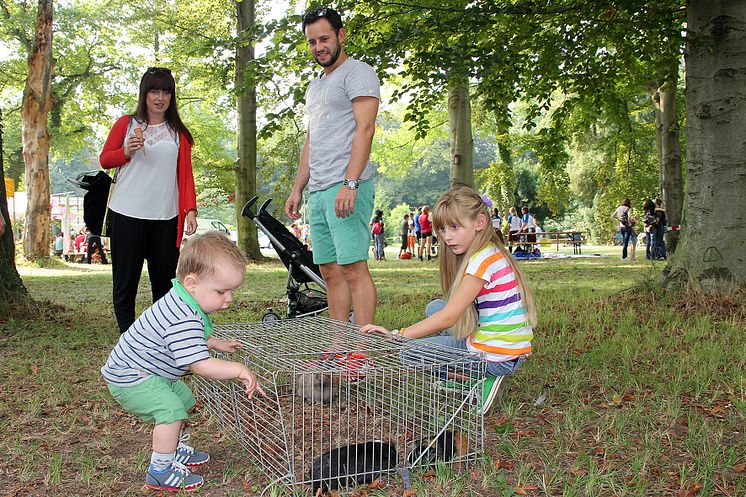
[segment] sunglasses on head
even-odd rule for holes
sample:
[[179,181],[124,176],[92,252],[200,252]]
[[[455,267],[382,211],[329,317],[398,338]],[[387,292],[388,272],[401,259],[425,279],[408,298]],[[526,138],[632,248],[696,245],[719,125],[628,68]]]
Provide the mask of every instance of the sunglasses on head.
[[154,75],[160,73],[164,73],[171,74],[171,70],[169,68],[161,67],[149,67],[146,72],[148,74]]
[[331,9],[327,8],[322,8],[307,12],[303,17],[302,20],[304,22],[314,21],[320,18],[327,17],[330,13]]

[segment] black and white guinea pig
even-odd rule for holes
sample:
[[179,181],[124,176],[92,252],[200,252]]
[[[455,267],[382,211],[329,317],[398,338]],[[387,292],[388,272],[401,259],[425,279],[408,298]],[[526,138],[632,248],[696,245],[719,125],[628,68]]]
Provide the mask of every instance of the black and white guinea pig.
[[380,472],[393,469],[397,466],[398,457],[395,449],[391,444],[381,441],[372,441],[358,444],[339,447],[325,453],[315,459],[308,476],[312,483],[313,495],[316,495],[319,489],[323,491],[334,490],[343,487],[370,483],[375,480]]

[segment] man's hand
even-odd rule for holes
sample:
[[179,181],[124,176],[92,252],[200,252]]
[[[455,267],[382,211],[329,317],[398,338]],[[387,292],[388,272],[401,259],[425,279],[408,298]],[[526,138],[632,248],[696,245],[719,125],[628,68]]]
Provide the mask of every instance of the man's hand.
[[244,385],[245,391],[249,398],[253,398],[255,392],[257,392],[262,396],[266,397],[266,395],[259,384],[256,375],[251,372],[246,368],[244,369],[238,377],[238,378]]
[[241,343],[236,340],[226,340],[210,337],[207,341],[208,348],[221,352],[228,353],[235,353],[237,349],[241,347]]
[[301,192],[293,191],[287,200],[285,204],[285,214],[292,219],[296,220],[301,218],[299,210],[302,199]]
[[340,188],[335,198],[335,213],[338,218],[345,218],[354,214],[354,206],[357,193],[357,189],[351,189],[343,185]]
[[186,214],[185,225],[185,235],[191,235],[195,233],[197,228],[197,219],[196,221],[197,214],[195,210],[191,210]]

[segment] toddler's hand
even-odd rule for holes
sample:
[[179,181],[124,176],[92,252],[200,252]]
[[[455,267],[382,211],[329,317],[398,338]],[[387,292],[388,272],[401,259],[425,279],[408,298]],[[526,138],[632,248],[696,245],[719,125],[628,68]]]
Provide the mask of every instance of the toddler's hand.
[[377,325],[369,324],[368,325],[364,325],[360,330],[361,333],[370,333],[389,334],[390,332],[385,328]]
[[266,397],[265,393],[259,384],[258,380],[255,374],[251,372],[245,367],[239,376],[238,379],[243,382],[245,387],[245,391],[249,398],[253,398],[255,392],[257,392],[262,396]]
[[242,345],[236,340],[226,340],[214,338],[211,337],[208,341],[208,347],[217,351],[227,353],[234,353]]

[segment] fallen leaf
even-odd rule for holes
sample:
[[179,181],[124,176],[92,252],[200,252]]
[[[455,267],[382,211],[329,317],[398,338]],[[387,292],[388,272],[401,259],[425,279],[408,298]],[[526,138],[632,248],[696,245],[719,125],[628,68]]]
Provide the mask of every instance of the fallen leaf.
[[529,491],[538,490],[539,487],[537,485],[529,484],[528,484],[523,487],[526,491]]
[[746,469],[746,462],[745,464],[735,465],[732,469],[737,473],[741,473],[745,471]]
[[32,372],[36,375],[38,375],[39,371],[39,369],[38,365],[34,364],[32,364],[30,368]]
[[702,482],[698,482],[688,487],[683,487],[677,492],[677,497],[694,497],[703,487]]
[[527,493],[523,488],[519,487],[513,487],[515,491],[518,495],[526,495]]
[[434,470],[429,470],[422,475],[423,478],[434,478],[436,475]]
[[492,464],[495,469],[503,469],[512,470],[514,466],[514,464],[512,461],[508,461],[500,459],[495,459],[497,460],[493,460]]
[[382,480],[379,478],[370,483],[371,484],[367,487],[372,490],[373,489],[384,488],[386,487],[386,483]]
[[403,497],[414,497],[416,494],[415,490],[411,489],[407,489],[403,491],[402,496]]

